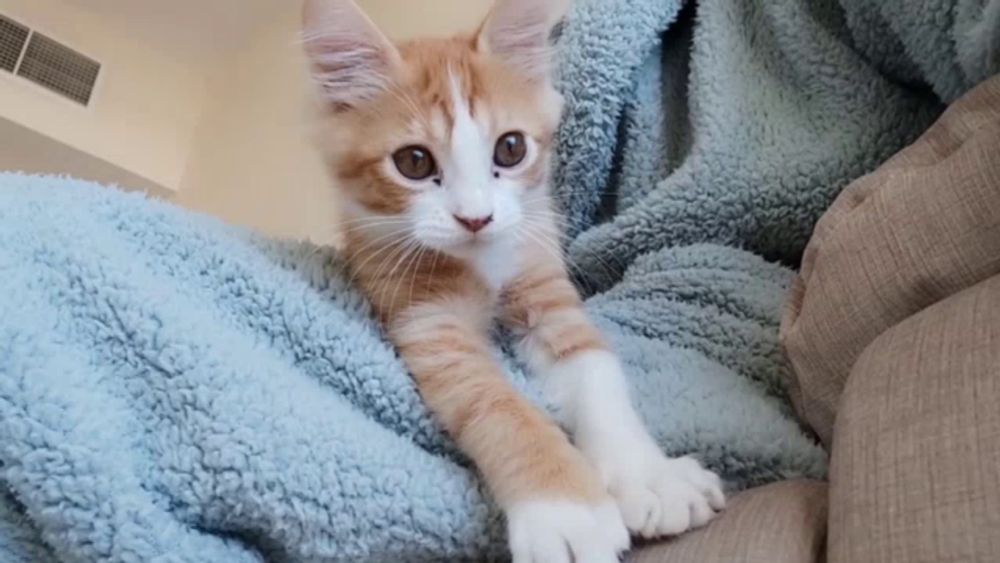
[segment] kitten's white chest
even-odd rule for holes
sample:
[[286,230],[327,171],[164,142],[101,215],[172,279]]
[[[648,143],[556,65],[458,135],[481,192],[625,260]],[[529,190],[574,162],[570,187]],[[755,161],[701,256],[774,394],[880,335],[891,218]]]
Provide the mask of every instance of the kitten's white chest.
[[473,255],[468,263],[476,273],[493,292],[499,292],[503,287],[520,273],[521,264],[519,258],[519,249],[514,241],[505,241],[492,244]]

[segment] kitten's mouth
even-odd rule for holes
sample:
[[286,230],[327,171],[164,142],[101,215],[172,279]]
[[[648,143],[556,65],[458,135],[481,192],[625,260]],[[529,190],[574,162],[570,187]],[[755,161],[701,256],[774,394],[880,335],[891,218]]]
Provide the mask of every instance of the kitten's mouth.
[[496,233],[491,231],[487,233],[485,230],[474,233],[466,232],[461,233],[458,244],[463,245],[480,245],[494,239]]
[[486,237],[479,235],[472,235],[465,239],[460,245],[466,248],[473,249],[480,248],[487,245],[490,241],[492,237]]
[[468,257],[484,251],[491,246],[497,243],[498,239],[498,233],[490,233],[488,234],[479,233],[468,235],[457,241],[455,241],[446,249],[441,249],[447,252],[453,253],[457,256]]

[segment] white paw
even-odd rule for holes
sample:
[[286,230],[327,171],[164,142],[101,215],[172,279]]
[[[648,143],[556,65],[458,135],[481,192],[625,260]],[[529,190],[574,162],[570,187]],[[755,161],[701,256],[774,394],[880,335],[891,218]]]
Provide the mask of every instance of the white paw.
[[640,455],[626,455],[598,462],[611,494],[615,498],[627,528],[632,532],[646,538],[677,534],[702,526],[711,520],[718,510],[724,509],[725,501],[719,477],[713,472],[703,469],[697,461],[689,457],[671,459],[664,456],[658,451],[647,451]]
[[516,504],[507,512],[510,551],[513,557],[513,563],[618,563],[620,554],[629,548],[629,536],[616,506],[610,501],[594,506],[568,501],[529,501]]

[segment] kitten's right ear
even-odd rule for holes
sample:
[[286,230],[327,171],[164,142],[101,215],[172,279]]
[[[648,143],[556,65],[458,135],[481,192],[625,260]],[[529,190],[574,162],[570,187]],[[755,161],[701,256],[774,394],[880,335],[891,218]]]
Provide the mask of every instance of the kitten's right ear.
[[337,110],[348,109],[376,98],[389,87],[394,72],[401,63],[399,52],[357,5],[351,0],[305,0],[303,14],[303,41],[305,50],[310,62],[313,76],[321,88],[323,99]]

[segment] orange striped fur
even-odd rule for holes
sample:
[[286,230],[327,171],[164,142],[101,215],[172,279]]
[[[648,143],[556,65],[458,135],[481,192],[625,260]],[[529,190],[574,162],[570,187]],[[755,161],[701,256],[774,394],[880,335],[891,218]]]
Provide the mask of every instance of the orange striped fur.
[[[579,297],[567,278],[560,256],[547,185],[549,152],[559,115],[559,99],[547,81],[524,73],[482,48],[480,35],[412,41],[395,46],[396,66],[388,70],[389,90],[359,104],[343,103],[329,107],[329,130],[320,145],[334,180],[353,211],[344,226],[346,249],[356,282],[364,289],[420,388],[425,401],[460,446],[474,461],[501,505],[532,497],[573,498],[593,503],[607,496],[594,471],[559,428],[510,386],[495,360],[487,332],[497,315],[543,343],[554,360],[606,345],[583,313]],[[528,234],[519,239],[509,267],[516,272],[502,288],[491,287],[462,257],[366,228],[371,216],[390,222],[407,211],[415,192],[386,173],[385,157],[405,144],[419,142],[437,155],[447,152],[455,123],[455,85],[471,115],[496,134],[511,130],[523,131],[539,149],[530,166],[518,171],[516,181],[524,187],[523,199],[533,208]]]
[[[426,404],[478,469],[507,516],[510,546],[515,563],[614,563],[629,543],[628,530],[647,537],[676,533],[705,524],[724,503],[719,478],[689,458],[665,458],[632,407],[622,366],[584,312],[581,301],[567,276],[558,239],[559,227],[548,189],[550,151],[562,104],[550,81],[546,62],[549,35],[560,14],[558,0],[500,0],[476,34],[391,44],[350,0],[306,0],[306,44],[325,107],[318,144],[345,209],[343,235],[354,281],[362,288],[415,380]],[[543,390],[574,437],[575,446],[559,427],[509,385],[496,358],[488,334],[497,319],[519,336],[519,349],[530,368],[543,376]]]

